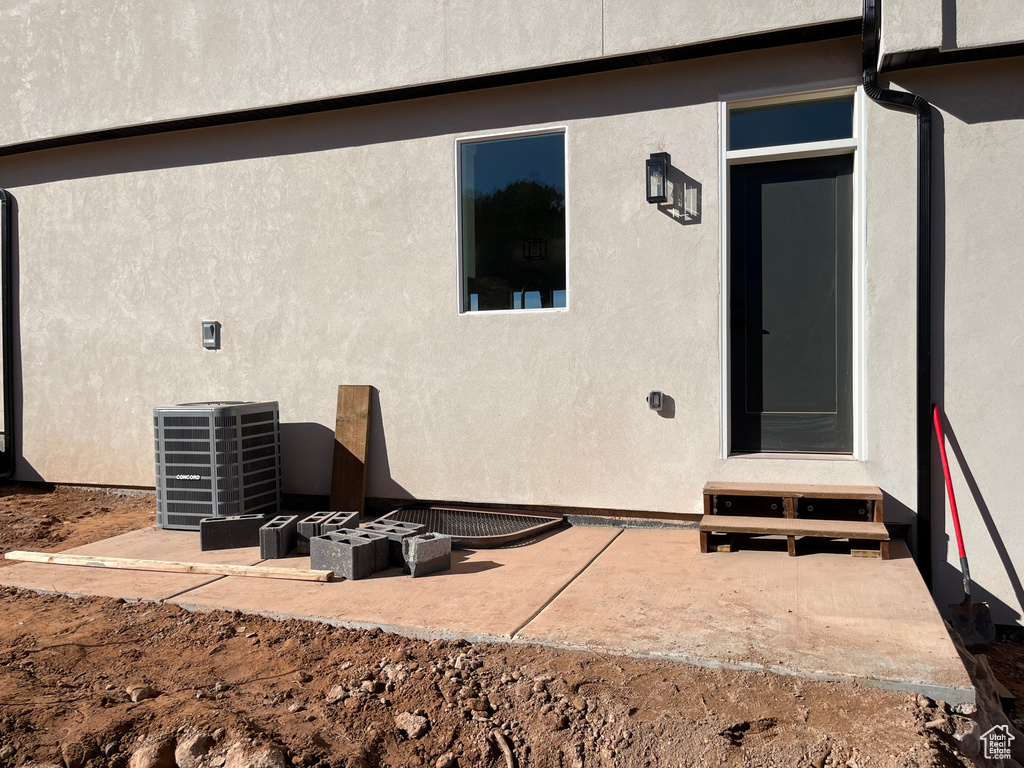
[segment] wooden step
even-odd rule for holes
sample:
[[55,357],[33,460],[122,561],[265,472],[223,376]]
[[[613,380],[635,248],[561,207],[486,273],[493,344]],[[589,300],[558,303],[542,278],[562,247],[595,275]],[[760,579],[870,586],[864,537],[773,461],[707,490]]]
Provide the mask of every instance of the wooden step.
[[883,523],[859,521],[826,520],[755,517],[719,515],[703,515],[699,530],[703,532],[760,534],[764,535],[811,536],[842,539],[859,539],[889,541],[889,535]]
[[703,491],[705,495],[755,496],[772,497],[813,498],[881,500],[884,496],[877,486],[812,485],[804,484],[734,483],[730,482],[712,481],[705,484]]

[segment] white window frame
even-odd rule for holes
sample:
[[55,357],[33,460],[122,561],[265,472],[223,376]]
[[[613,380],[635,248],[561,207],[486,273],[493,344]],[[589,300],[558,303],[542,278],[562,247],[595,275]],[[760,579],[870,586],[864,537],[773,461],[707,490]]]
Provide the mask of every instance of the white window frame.
[[[792,459],[846,461],[867,459],[866,421],[866,284],[865,95],[858,80],[850,79],[788,88],[719,95],[720,282],[720,459]],[[853,454],[803,453],[777,453],[731,454],[729,337],[730,187],[730,167],[740,164],[827,156],[853,154],[852,270],[852,384]],[[853,129],[851,138],[728,151],[729,114],[732,110],[818,100],[853,95]]]
[[[457,137],[454,142],[455,168],[454,178],[456,206],[457,308],[457,315],[462,316],[522,315],[567,312],[570,307],[570,277],[569,273],[570,251],[569,194],[569,151],[568,130],[566,125],[557,125],[461,137]],[[564,307],[531,308],[478,311],[464,310],[464,270],[462,250],[463,240],[463,219],[461,185],[461,145],[499,139],[505,139],[544,135],[558,133],[563,134],[564,167],[564,190],[566,295]]]

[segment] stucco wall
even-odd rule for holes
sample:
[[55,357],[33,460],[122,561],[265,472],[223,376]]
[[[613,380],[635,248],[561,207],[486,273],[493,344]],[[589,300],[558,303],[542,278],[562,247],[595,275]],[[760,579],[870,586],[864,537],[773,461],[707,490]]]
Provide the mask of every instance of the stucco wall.
[[[720,459],[718,100],[721,94],[787,85],[801,91],[815,79],[857,78],[858,42],[851,40],[340,112],[55,150],[0,160],[0,182],[18,197],[24,448],[20,476],[63,482],[153,485],[151,407],[204,399],[279,399],[285,428],[285,483],[287,492],[327,493],[337,383],[369,383],[380,390],[371,431],[368,495],[698,513],[702,483],[710,479],[880,484],[890,495],[889,519],[910,521],[914,504],[913,323],[914,120],[868,104],[867,461]],[[457,137],[537,126],[565,126],[568,148],[569,310],[532,314],[458,316],[453,142]],[[702,187],[700,223],[682,224],[643,200],[643,159],[659,149]],[[199,327],[204,318],[223,322],[223,350],[201,350]],[[658,388],[674,399],[674,419],[648,411],[644,396]]]
[[264,3],[236,0],[168,2],[149,0],[0,0],[0,104],[0,145],[128,125],[360,93],[678,45],[860,16],[859,0],[806,0],[784,3],[738,0],[717,3],[619,0],[480,0],[458,3],[447,0],[391,0],[384,2],[309,0],[285,3]]
[[[882,6],[881,55],[941,47],[943,42],[944,0],[884,0]],[[945,0],[945,2],[953,2],[956,0]]]
[[737,0],[709,3],[704,0],[604,0],[604,53],[610,55],[662,48],[846,19],[860,18],[861,14],[861,0],[799,0],[783,3]]
[[951,21],[955,23],[956,36],[955,45],[959,48],[968,48],[1001,44],[1018,43],[1024,41],[1024,13],[1020,3],[1015,0],[944,0],[948,4],[943,13],[956,15]]
[[883,21],[881,43],[881,55],[929,49],[956,50],[1024,42],[1024,13],[1019,0],[884,0],[882,7]]
[[[1024,524],[1020,513],[1024,505],[1024,430],[1024,251],[1021,224],[1024,219],[1024,181],[1019,170],[1024,166],[1024,58],[950,66],[900,74],[898,84],[927,98],[936,109],[936,171],[934,193],[937,206],[935,300],[935,390],[948,418],[948,452],[971,572],[981,593],[975,599],[990,599],[997,622],[1020,622],[1024,597]],[[936,454],[934,458],[936,539],[934,551],[936,599],[941,606],[962,599],[957,548]]]

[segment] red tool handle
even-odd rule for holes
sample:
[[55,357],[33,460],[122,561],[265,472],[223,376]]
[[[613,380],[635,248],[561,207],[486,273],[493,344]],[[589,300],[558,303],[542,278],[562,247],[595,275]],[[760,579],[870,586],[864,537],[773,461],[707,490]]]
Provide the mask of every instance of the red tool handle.
[[938,406],[933,404],[933,418],[944,475],[947,492],[949,498],[954,528],[961,560],[966,558],[957,507],[946,452],[944,435],[942,429],[940,413]]

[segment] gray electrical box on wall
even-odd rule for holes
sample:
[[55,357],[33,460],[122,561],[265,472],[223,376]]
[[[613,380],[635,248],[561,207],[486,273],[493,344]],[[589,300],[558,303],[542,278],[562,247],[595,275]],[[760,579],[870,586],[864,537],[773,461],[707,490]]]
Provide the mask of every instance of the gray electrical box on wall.
[[154,419],[156,459],[157,523],[162,528],[198,530],[201,518],[249,514],[277,515],[280,509],[281,489],[279,410],[277,402],[232,401],[194,403],[154,408]]
[[203,347],[207,349],[220,349],[220,332],[221,326],[218,321],[202,321],[202,339]]

